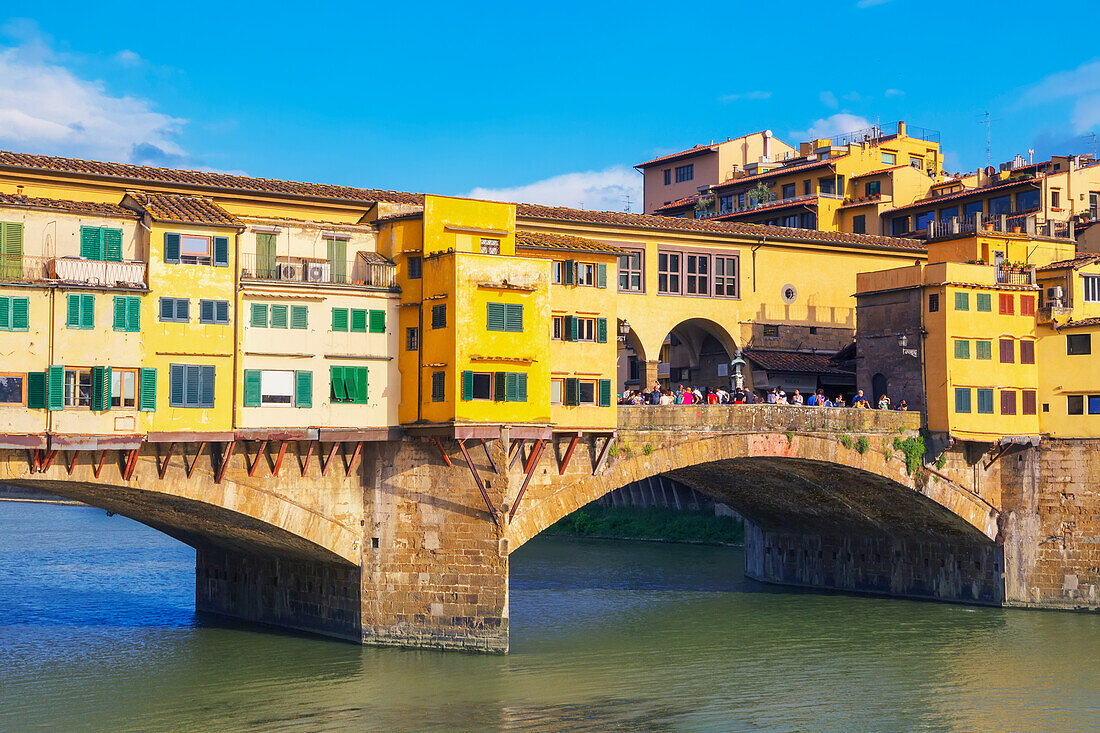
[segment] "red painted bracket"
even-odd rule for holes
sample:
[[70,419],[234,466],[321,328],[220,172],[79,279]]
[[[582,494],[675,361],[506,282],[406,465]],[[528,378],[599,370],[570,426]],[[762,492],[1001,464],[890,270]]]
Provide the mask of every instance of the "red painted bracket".
[[328,454],[327,458],[323,459],[321,474],[322,477],[326,476],[328,470],[331,464],[333,458],[337,450],[341,444],[340,442],[334,442]]
[[499,517],[500,513],[494,506],[477,469],[473,462],[465,445],[465,440],[461,439],[457,441],[461,452],[470,470],[476,485],[479,490],[488,509],[493,522],[499,527],[500,525]]
[[[572,457],[577,444],[581,436],[579,432],[572,436],[564,457],[558,461],[558,465],[559,475],[564,475],[567,469]],[[557,449],[555,445],[555,455],[557,451]]]
[[72,462],[66,461],[67,474],[71,476],[75,468],[80,452],[79,450],[72,452]]
[[174,453],[176,443],[172,441],[169,445],[168,451],[159,468],[159,478],[163,480],[165,476],[171,459]]
[[351,471],[356,461],[361,453],[362,445],[362,441],[357,441],[353,454],[350,460],[344,464],[346,476],[350,476]]
[[95,461],[95,456],[93,452],[93,473],[95,478],[99,478],[101,472],[103,468],[107,454],[107,450],[102,450],[100,454],[98,461]]
[[287,447],[287,441],[281,440],[279,450],[272,471],[272,475],[276,477],[279,475]]
[[533,448],[530,460],[528,461],[525,478],[509,512],[508,517],[509,523],[514,518],[523,497],[534,474],[534,472],[545,446],[546,439],[537,439]]
[[453,465],[450,459],[442,445],[441,441],[437,437],[432,439],[437,447],[442,458],[446,466],[450,467]]
[[236,447],[238,440],[231,440],[219,464],[215,477],[215,482],[220,483],[224,477],[231,459]]
[[245,448],[245,456],[246,464],[248,464],[248,476],[251,477],[254,475],[255,471],[259,464],[261,459],[264,455],[269,441],[265,439],[261,441],[260,447],[254,460],[250,462],[248,457],[247,448]]
[[190,478],[206,445],[206,441],[200,441],[195,458],[188,463],[186,459],[186,455],[184,452],[185,469],[187,478]]

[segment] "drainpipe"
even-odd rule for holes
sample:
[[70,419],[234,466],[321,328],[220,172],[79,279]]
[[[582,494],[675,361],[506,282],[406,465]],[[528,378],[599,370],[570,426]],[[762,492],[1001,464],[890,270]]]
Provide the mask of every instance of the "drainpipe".
[[234,342],[232,368],[232,397],[231,426],[234,431],[238,426],[238,410],[237,401],[239,357],[241,345],[241,311],[242,313],[240,274],[240,239],[241,233],[239,229],[235,235],[234,254],[234,315],[233,334]]
[[754,294],[756,291],[756,251],[766,243],[766,235],[761,237],[760,244],[751,249],[752,261],[752,268],[753,290]]

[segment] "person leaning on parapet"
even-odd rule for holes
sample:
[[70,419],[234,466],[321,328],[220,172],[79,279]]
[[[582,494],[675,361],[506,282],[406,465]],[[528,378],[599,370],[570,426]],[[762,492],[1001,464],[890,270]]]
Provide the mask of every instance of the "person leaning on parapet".
[[856,395],[852,401],[852,408],[867,409],[870,409],[870,404],[864,394],[863,390],[858,390]]
[[768,404],[778,404],[778,388],[774,387],[767,393],[766,400]]
[[790,404],[800,406],[804,405],[804,397],[797,388],[795,390],[790,400]]
[[846,403],[842,394],[838,394],[836,398],[833,402],[832,406],[837,407],[846,407]]
[[891,404],[889,397],[884,394],[880,398],[877,407],[880,410],[890,410]]
[[899,411],[908,411],[909,408],[906,400],[902,399],[895,410]]

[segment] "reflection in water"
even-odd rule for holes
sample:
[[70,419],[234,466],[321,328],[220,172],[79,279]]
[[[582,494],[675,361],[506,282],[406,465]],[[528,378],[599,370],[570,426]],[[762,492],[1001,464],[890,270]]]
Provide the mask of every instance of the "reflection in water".
[[810,730],[865,731],[1094,730],[1100,707],[1100,616],[1013,611],[780,590],[743,580],[739,550],[696,546],[537,539],[513,554],[511,589],[512,654],[506,657],[362,648],[347,643],[196,619],[193,610],[194,551],[140,525],[87,508],[0,503],[0,729],[225,731],[462,730]]

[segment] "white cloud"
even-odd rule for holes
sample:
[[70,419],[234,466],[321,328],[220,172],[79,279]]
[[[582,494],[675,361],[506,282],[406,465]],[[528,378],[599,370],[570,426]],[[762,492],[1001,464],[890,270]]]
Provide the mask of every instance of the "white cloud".
[[825,118],[816,120],[807,131],[792,131],[791,138],[799,140],[809,140],[823,138],[830,138],[848,132],[870,127],[871,123],[865,118],[845,112],[840,112]]
[[116,62],[123,66],[130,67],[134,67],[139,66],[142,62],[141,57],[135,52],[128,49],[123,49],[116,53],[113,57]]
[[824,105],[832,109],[835,109],[840,105],[834,93],[830,91],[825,91],[820,93],[819,98]]
[[1021,106],[1042,106],[1058,100],[1071,100],[1073,107],[1070,117],[1075,132],[1079,133],[1087,131],[1100,123],[1100,60],[1095,60],[1083,64],[1072,70],[1053,73],[1023,91],[1020,98]]
[[[63,66],[51,50],[48,40],[23,24],[7,24],[2,30],[19,39],[18,46],[0,49],[0,145],[11,148],[126,162],[177,165],[188,158],[175,139],[185,121],[156,111],[151,102],[142,98],[113,95],[102,81],[82,79]],[[124,59],[139,58],[130,51],[122,51],[117,58],[121,63]]]
[[754,90],[754,91],[730,94],[719,97],[719,102],[750,101],[764,100],[771,97],[772,93],[769,91]]
[[519,186],[504,188],[475,188],[467,195],[474,198],[503,201],[533,203],[598,210],[625,211],[628,196],[631,204],[630,210],[636,212],[642,211],[642,176],[633,169],[623,166],[615,166],[601,171],[591,171],[567,173]]
[[885,90],[884,94],[886,98],[904,96],[905,92],[902,90],[894,88],[889,88]]

